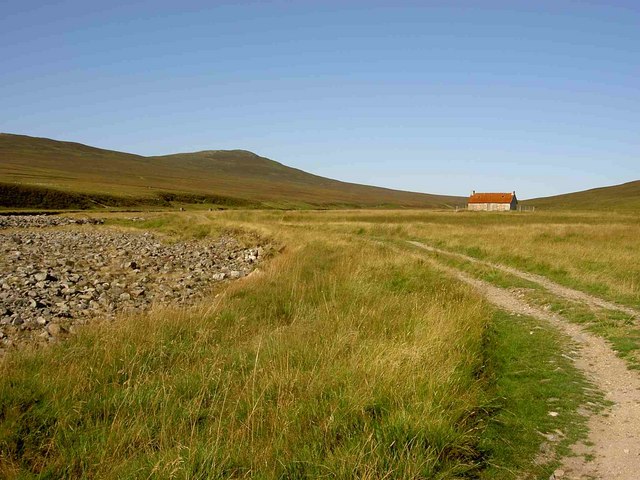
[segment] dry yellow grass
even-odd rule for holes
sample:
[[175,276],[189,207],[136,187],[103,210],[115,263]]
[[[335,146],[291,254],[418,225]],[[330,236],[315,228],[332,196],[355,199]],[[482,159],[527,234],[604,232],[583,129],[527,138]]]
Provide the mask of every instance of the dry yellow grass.
[[328,211],[315,213],[297,212],[273,212],[271,218],[292,227],[326,229],[384,238],[421,240],[433,245],[454,250],[547,276],[561,283],[631,305],[640,306],[640,224],[636,215],[601,213],[564,213],[550,212],[493,214],[464,212],[460,213],[425,211],[358,211],[344,212]]
[[[97,477],[102,478],[292,478],[328,476],[347,478],[451,478],[479,469],[477,443],[478,411],[486,400],[482,371],[484,334],[491,312],[482,299],[454,281],[442,277],[415,258],[398,256],[392,248],[349,235],[285,228],[267,221],[252,221],[253,228],[272,235],[288,248],[255,274],[191,310],[166,309],[86,330],[67,343],[39,352],[14,354],[0,366],[0,476],[37,475],[59,478]],[[217,222],[202,214],[159,221],[158,228],[180,229],[182,234],[203,236],[203,228],[217,229],[243,222],[223,216]]]
[[565,284],[635,306],[640,306],[640,224],[625,217],[587,217],[590,222],[583,222],[583,218],[570,216],[558,221],[552,217],[547,224],[545,215],[538,215],[527,225],[512,224],[508,219],[502,224],[464,226],[456,225],[439,225],[437,229],[429,225],[413,225],[407,229],[407,234],[424,239],[449,249],[456,250],[544,275]]
[[[535,324],[493,311],[478,294],[432,268],[419,256],[401,248],[407,238],[418,238],[468,252],[497,234],[501,241],[480,254],[501,258],[510,241],[522,239],[518,252],[527,252],[526,243],[536,245],[536,235],[576,234],[584,242],[582,256],[592,258],[599,249],[585,240],[606,222],[616,228],[619,252],[627,252],[636,226],[624,216],[613,219],[591,216],[462,215],[427,212],[316,212],[228,211],[150,214],[147,222],[127,222],[125,213],[109,217],[110,228],[150,228],[170,235],[202,238],[229,229],[239,235],[261,235],[285,249],[248,278],[213,292],[196,309],[158,308],[147,315],[123,317],[114,324],[87,328],[68,342],[41,351],[16,353],[0,364],[0,477],[14,478],[368,478],[503,478],[548,476],[553,466],[533,464],[543,438],[536,432],[559,427],[547,414],[549,398],[561,398],[555,406],[567,412],[560,420],[569,440],[579,436],[584,418],[572,413],[584,399],[581,380],[563,354],[564,341],[551,331],[539,336],[528,335]],[[570,262],[565,254],[548,256],[555,266]],[[606,273],[603,282],[614,282],[615,274]],[[608,263],[619,258],[609,252]],[[544,256],[548,246],[535,252]]]

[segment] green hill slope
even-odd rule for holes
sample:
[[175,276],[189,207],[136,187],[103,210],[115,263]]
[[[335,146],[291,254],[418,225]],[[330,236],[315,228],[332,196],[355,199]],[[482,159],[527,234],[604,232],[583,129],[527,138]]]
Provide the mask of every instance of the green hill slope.
[[[229,204],[286,207],[330,207],[335,206],[368,207],[387,206],[410,207],[445,207],[464,204],[466,198],[407,192],[342,182],[310,174],[243,150],[221,151],[216,150],[152,157],[148,157],[96,148],[80,144],[12,134],[0,134],[0,177],[5,194],[0,196],[0,206],[34,206],[34,196],[48,192],[50,198],[68,196],[66,206],[81,199],[108,205],[119,204],[154,203],[170,200],[189,202],[209,201]],[[31,198],[32,205],[15,205],[17,197]]]
[[622,212],[633,211],[640,211],[640,181],[634,181],[624,184],[598,188],[572,193],[529,200],[522,202],[527,205],[533,205],[539,208],[547,210],[583,210],[618,211]]

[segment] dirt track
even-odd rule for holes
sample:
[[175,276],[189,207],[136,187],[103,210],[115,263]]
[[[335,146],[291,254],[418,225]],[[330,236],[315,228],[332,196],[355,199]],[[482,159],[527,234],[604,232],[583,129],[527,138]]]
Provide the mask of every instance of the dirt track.
[[[603,391],[606,399],[612,402],[613,406],[604,413],[590,416],[588,442],[574,446],[575,457],[567,457],[554,478],[573,479],[634,480],[640,478],[640,375],[628,369],[624,361],[618,358],[606,341],[569,322],[559,315],[530,306],[509,291],[471,277],[465,273],[450,267],[446,267],[434,261],[437,266],[482,292],[489,301],[498,307],[512,313],[526,315],[549,322],[574,340],[580,347],[574,357],[574,363],[594,385]],[[541,284],[557,295],[577,301],[584,298],[584,303],[592,307],[608,308],[638,315],[637,311],[558,285],[542,277],[518,271],[512,268],[480,261],[460,254],[454,254],[417,242],[409,242],[414,246],[430,251],[458,256],[474,262],[486,264],[520,277]],[[585,455],[593,455],[593,461],[585,461]]]
[[605,300],[587,293],[564,286],[552,281],[545,277],[539,275],[521,271],[514,268],[490,262],[477,259],[460,253],[448,251],[417,242],[408,242],[421,248],[432,252],[460,258],[466,261],[491,267],[518,277],[525,280],[538,284],[557,296],[589,306],[593,308],[600,308],[618,311],[625,313],[636,319],[640,319],[640,311],[629,307]]

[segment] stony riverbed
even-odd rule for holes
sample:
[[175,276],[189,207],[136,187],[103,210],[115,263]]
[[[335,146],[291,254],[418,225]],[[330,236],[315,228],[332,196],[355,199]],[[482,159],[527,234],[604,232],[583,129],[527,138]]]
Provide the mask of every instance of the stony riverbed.
[[11,217],[11,227],[0,231],[0,351],[28,343],[47,343],[73,332],[76,326],[84,324],[93,319],[110,318],[123,311],[142,311],[157,303],[184,305],[200,297],[213,283],[242,277],[251,272],[264,255],[266,247],[258,245],[248,248],[227,235],[214,240],[168,243],[155,234],[114,230],[107,227],[82,226],[77,228],[49,228],[53,226],[82,224],[87,222],[69,222],[57,217],[35,220],[32,216],[22,223],[15,217]]
[[88,218],[81,218],[63,217],[52,215],[0,215],[0,229],[13,228],[41,228],[58,226],[77,225],[100,225],[104,223],[102,219]]

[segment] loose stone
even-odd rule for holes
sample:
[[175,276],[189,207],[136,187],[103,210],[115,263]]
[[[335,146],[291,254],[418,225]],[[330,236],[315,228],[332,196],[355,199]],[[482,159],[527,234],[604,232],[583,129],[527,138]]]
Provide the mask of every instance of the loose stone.
[[[157,302],[193,301],[202,296],[214,282],[243,277],[255,269],[270,245],[246,248],[231,236],[225,236],[209,241],[163,243],[162,238],[152,233],[124,232],[102,227],[89,227],[85,225],[101,225],[102,221],[51,216],[0,216],[0,335],[0,353],[10,345],[17,346],[51,340],[62,333],[74,331],[74,325],[84,324],[88,320],[112,317],[125,310],[142,311]],[[75,225],[71,228],[57,229],[53,227]]]

